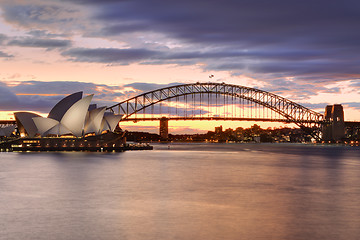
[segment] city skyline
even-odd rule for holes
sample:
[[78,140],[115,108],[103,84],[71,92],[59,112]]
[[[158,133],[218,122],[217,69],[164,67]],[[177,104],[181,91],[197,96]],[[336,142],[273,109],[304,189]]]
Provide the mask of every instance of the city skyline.
[[[143,92],[177,84],[199,82],[223,82],[257,88],[275,93],[316,111],[323,112],[327,104],[344,104],[346,120],[360,120],[360,105],[358,55],[360,34],[357,29],[360,22],[359,3],[352,1],[339,2],[317,1],[303,1],[294,3],[282,0],[270,1],[180,1],[166,2],[153,0],[117,1],[113,0],[101,1],[86,0],[66,1],[51,0],[11,1],[5,0],[0,3],[0,60],[1,64],[0,81],[0,119],[9,119],[13,111],[32,110],[45,115],[58,100],[75,91],[82,91],[86,94],[95,94],[94,102],[109,106]],[[241,126],[248,127],[254,123],[206,122],[169,122],[169,128],[175,133],[204,131],[220,124],[230,127]],[[140,129],[158,129],[158,121],[134,125]]]

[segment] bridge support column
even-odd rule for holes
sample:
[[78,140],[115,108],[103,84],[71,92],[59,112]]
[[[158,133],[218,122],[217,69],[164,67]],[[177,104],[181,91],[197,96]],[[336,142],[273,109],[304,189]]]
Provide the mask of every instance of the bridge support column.
[[160,123],[159,134],[162,142],[163,141],[167,141],[168,139],[168,123],[169,119],[165,117],[163,117],[160,119]]
[[331,122],[328,124],[323,126],[323,140],[328,141],[338,141],[342,140],[345,136],[345,130],[344,113],[343,108],[341,104],[333,104],[335,105],[330,105],[326,106],[325,111],[325,120]]

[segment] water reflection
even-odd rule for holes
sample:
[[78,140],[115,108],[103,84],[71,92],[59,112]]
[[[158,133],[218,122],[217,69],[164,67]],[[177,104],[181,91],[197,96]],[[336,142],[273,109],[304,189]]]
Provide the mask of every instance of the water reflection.
[[156,145],[154,151],[126,152],[113,154],[95,153],[44,153],[28,154],[0,153],[0,227],[0,235],[7,239],[275,239],[357,239],[360,234],[360,172],[359,149],[346,147],[269,144],[241,144],[237,145],[225,144],[200,144],[192,145],[178,144],[168,149],[166,145]]

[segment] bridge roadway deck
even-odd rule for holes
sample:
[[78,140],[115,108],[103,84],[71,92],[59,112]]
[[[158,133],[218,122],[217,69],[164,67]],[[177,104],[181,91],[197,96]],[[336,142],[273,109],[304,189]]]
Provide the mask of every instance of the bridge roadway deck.
[[[169,117],[166,119],[171,120],[179,121],[184,120],[199,120],[204,121],[202,120],[209,121],[213,120],[216,121],[252,121],[271,122],[277,122],[292,123],[296,123],[292,120],[286,119],[280,119],[260,118],[243,118],[235,117],[237,118],[231,117]],[[142,121],[157,121],[161,120],[162,117],[147,118],[142,118],[136,117],[138,118],[126,118],[121,120],[122,122],[129,121],[137,122]],[[300,122],[313,123],[320,123],[312,120],[304,120]]]
[[14,120],[0,120],[0,125],[12,124],[16,124],[16,121]]
[[360,122],[356,121],[345,121],[346,128],[347,127],[356,127],[356,126],[360,127]]

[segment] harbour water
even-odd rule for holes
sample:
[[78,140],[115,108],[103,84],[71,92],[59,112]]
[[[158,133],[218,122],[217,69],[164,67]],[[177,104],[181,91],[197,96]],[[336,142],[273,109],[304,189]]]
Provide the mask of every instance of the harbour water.
[[353,240],[360,239],[360,147],[287,144],[159,144],[151,151],[130,151],[119,153],[0,153],[0,240],[61,240],[102,239],[106,240],[125,239],[143,240],[178,239],[232,239],[302,239]]

